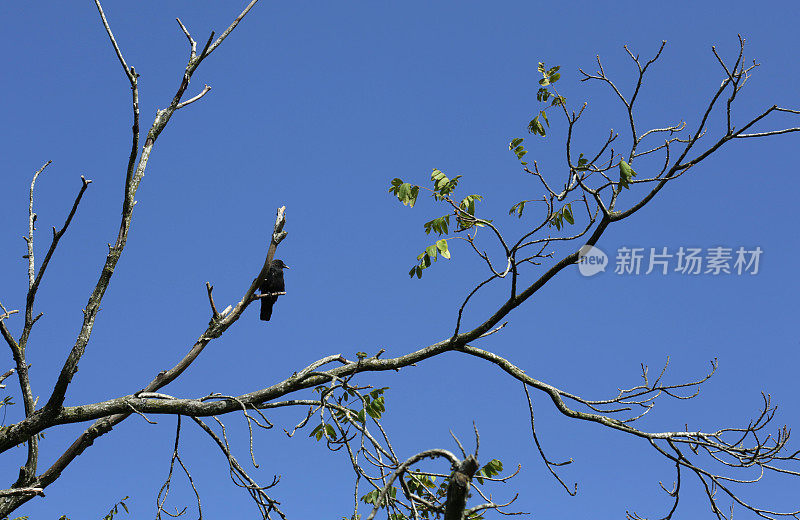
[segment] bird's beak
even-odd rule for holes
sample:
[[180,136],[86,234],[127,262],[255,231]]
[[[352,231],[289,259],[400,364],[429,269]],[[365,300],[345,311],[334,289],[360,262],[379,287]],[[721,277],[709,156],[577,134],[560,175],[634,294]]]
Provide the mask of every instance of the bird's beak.
[[289,266],[284,264],[284,268],[287,269],[291,268]]

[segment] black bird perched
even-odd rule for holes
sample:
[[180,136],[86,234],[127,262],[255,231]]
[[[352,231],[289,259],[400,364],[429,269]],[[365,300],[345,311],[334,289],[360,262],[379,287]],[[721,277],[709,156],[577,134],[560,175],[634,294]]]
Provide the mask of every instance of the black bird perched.
[[[259,288],[261,294],[270,293],[285,292],[285,287],[283,273],[284,268],[289,268],[281,259],[273,259],[265,277]],[[273,306],[278,299],[278,295],[262,296],[261,298],[260,319],[263,321],[269,321],[272,313]]]

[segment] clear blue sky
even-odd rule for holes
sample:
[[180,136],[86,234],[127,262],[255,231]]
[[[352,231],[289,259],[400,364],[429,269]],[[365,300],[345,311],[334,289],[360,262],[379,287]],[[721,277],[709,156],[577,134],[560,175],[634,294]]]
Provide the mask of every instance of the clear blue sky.
[[[562,65],[561,90],[574,105],[589,99],[580,140],[590,144],[626,123],[617,100],[599,85],[579,83],[577,69],[593,70],[596,54],[628,93],[633,70],[622,44],[647,57],[669,41],[639,100],[643,126],[662,126],[683,119],[696,124],[699,111],[724,76],[710,50],[714,44],[726,58],[737,52],[737,32],[747,38],[747,55],[763,64],[742,93],[739,118],[757,114],[772,103],[798,108],[797,15],[793,2],[563,2],[262,2],[194,76],[190,96],[207,83],[214,89],[202,101],[177,113],[159,140],[137,197],[133,228],[67,401],[69,405],[97,401],[135,392],[159,371],[171,367],[203,331],[209,318],[204,282],[211,281],[221,307],[238,299],[260,267],[277,206],[287,205],[287,236],[278,255],[288,263],[287,288],[269,325],[258,321],[255,309],[205,351],[189,373],[165,391],[175,395],[238,394],[266,386],[325,355],[384,349],[393,357],[449,336],[458,303],[484,274],[465,248],[454,246],[453,259],[412,282],[406,273],[429,240],[421,224],[440,213],[427,199],[409,211],[386,193],[392,177],[425,183],[432,167],[463,176],[463,190],[485,194],[482,213],[518,231],[507,210],[515,201],[539,196],[539,187],[523,173],[506,147],[510,138],[523,135],[536,107],[537,61]],[[659,431],[746,425],[768,391],[781,406],[775,424],[799,425],[797,260],[800,256],[794,191],[796,134],[759,141],[735,142],[667,188],[645,211],[609,230],[599,247],[762,247],[758,276],[618,276],[608,272],[587,280],[570,268],[512,314],[508,328],[476,345],[506,356],[533,376],[596,400],[637,384],[640,362],[656,370],[671,356],[670,382],[697,378],[717,356],[721,367],[695,402],[662,403],[640,427]],[[29,178],[47,159],[54,162],[36,184],[40,259],[52,224],[60,226],[84,175],[93,181],[40,289],[36,310],[45,312],[28,346],[35,394],[45,396],[78,332],[84,306],[117,229],[130,133],[129,88],[91,1],[0,5],[4,47],[0,93],[0,299],[8,308],[24,308],[26,265],[23,260]],[[499,501],[519,491],[518,508],[542,519],[621,518],[627,509],[658,518],[670,505],[657,482],[672,483],[673,468],[641,440],[562,418],[544,395],[534,395],[540,439],[552,459],[575,458],[561,473],[566,482],[579,482],[578,497],[568,497],[544,467],[531,440],[522,388],[493,366],[450,354],[381,380],[388,387],[386,424],[402,457],[433,447],[454,448],[448,429],[470,443],[473,419],[481,431],[482,461],[500,457],[509,469],[522,464],[522,474],[494,495]],[[162,416],[154,426],[132,417],[89,449],[46,494],[18,511],[34,518],[96,518],[126,494],[135,519],[149,517],[168,466],[176,421]],[[106,13],[128,61],[139,72],[143,126],[171,99],[185,65],[187,42],[173,19],[179,16],[199,41],[226,28],[245,2],[107,2]],[[339,518],[351,514],[352,472],[343,453],[331,453],[302,433],[289,440],[282,432],[304,416],[298,411],[273,415],[276,428],[255,438],[262,482],[279,472],[284,479],[273,492],[293,518]],[[229,483],[224,460],[203,434],[185,424],[184,457],[200,489],[207,518],[254,518],[257,513],[246,495]],[[790,508],[798,483],[772,479],[744,494],[766,506]],[[563,157],[563,125],[555,124],[547,140],[529,138],[530,156],[553,169]],[[42,444],[42,467],[46,467],[86,424],[50,431]],[[681,519],[710,513],[696,479],[685,478]],[[501,301],[501,292],[488,290],[466,316],[475,324]],[[2,457],[4,487],[24,457],[22,448]],[[228,417],[242,462],[248,459],[242,420]],[[181,481],[173,490],[176,505],[192,504]],[[21,403],[7,411],[6,424],[18,418]],[[20,317],[8,321],[18,331]]]

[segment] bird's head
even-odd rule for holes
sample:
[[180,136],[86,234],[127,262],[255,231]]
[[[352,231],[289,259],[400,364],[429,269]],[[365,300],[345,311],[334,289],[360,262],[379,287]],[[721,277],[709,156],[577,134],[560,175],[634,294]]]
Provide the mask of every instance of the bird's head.
[[273,268],[280,269],[289,269],[289,265],[288,267],[282,260],[278,259],[274,259],[271,264],[272,269]]

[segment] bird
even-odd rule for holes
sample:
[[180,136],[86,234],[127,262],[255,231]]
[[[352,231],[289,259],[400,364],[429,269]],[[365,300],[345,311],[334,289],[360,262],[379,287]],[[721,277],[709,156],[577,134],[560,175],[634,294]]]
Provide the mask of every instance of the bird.
[[[270,293],[285,292],[285,287],[283,273],[283,269],[289,268],[281,259],[274,259],[271,263],[266,275],[259,288],[261,294]],[[269,321],[271,317],[273,306],[278,299],[278,295],[261,296],[260,320],[265,321]]]

